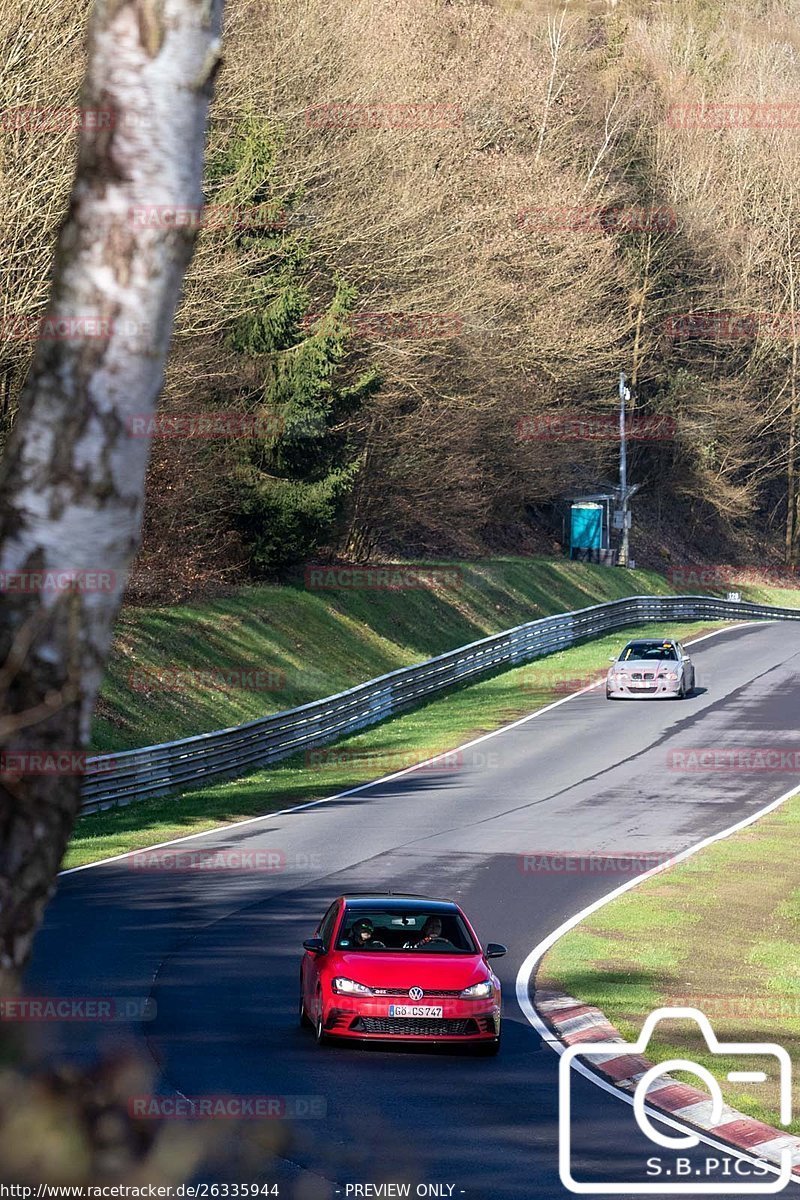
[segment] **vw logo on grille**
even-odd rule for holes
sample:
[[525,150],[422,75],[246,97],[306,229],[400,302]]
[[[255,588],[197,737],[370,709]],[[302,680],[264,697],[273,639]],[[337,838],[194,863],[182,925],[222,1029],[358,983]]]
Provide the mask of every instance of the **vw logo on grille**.
[[409,996],[411,1000],[417,1001],[421,1000],[424,994],[423,989],[417,986],[415,986],[409,989]]

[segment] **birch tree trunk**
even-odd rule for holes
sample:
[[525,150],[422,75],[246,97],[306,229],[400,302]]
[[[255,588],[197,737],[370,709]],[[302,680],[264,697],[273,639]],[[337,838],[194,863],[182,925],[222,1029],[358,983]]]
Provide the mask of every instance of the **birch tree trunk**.
[[194,248],[191,227],[142,220],[140,210],[199,209],[207,109],[220,54],[221,0],[98,0],[90,26],[87,74],[81,100],[84,118],[70,207],[57,242],[48,312],[53,321],[40,336],[0,476],[0,693],[0,993],[16,987],[79,809],[81,759],[64,755],[86,747],[92,713],[129,564],[138,546],[149,440],[134,433],[155,406],[160,391],[182,279]]

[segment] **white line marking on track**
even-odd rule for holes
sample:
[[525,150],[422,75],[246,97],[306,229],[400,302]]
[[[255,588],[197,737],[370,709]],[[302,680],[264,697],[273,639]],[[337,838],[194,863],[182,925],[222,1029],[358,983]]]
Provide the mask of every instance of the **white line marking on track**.
[[[719,833],[710,836],[676,855],[671,859],[627,881],[565,921],[544,939],[530,952],[521,965],[516,978],[516,996],[520,1009],[544,1042],[560,1056],[566,1047],[550,1030],[536,1011],[530,999],[531,981],[537,965],[549,949],[567,933],[589,916],[632,888],[686,860],[708,846],[725,839],[753,824],[800,793],[800,785],[795,785],[792,789],[752,814]],[[575,1060],[572,1067],[603,1090],[631,1106],[634,1098],[599,1077],[583,1064]],[[780,1169],[717,1141],[696,1129],[692,1129],[701,1141],[717,1149],[750,1162],[758,1162],[777,1175]],[[685,1133],[687,1127],[646,1105],[645,1110],[655,1119]]]

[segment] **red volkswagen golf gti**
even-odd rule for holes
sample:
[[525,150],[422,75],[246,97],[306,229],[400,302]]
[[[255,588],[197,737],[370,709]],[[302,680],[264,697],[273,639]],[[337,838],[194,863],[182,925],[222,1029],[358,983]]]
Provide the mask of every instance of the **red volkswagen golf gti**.
[[314,937],[305,941],[300,976],[300,1022],[315,1029],[318,1044],[334,1037],[362,1041],[426,1042],[471,1045],[481,1053],[494,1054],[499,1049],[501,1028],[501,988],[487,960],[505,955],[506,947],[490,943],[483,949],[464,913],[455,902],[408,895],[383,894],[349,895],[337,898],[321,920]]

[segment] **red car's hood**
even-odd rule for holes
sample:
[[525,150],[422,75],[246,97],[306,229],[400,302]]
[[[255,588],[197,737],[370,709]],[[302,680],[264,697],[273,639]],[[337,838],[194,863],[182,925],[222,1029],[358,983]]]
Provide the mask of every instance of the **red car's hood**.
[[370,987],[407,988],[417,986],[427,989],[462,989],[487,977],[487,966],[480,955],[449,955],[426,952],[406,952],[396,953],[375,951],[350,953],[338,950],[330,956],[330,970]]

